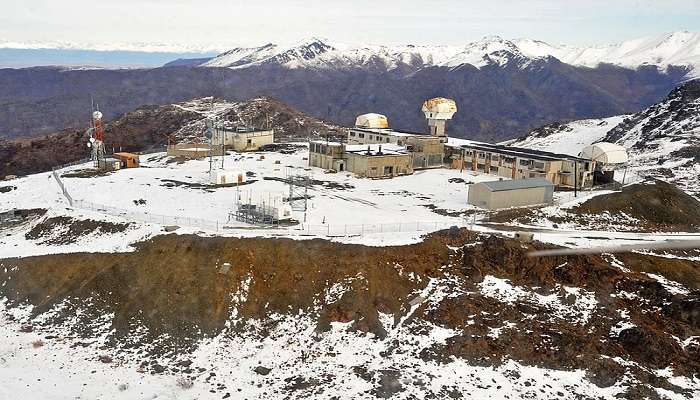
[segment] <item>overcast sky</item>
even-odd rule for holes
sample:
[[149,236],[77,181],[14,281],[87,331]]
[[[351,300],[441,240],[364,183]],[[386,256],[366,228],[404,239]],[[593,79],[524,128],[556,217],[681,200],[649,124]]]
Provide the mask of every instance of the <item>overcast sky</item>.
[[348,1],[320,0],[100,0],[0,0],[0,39],[16,41],[57,41],[103,43],[116,42],[155,42],[173,44],[257,45],[269,42],[287,44],[313,35],[347,43],[404,44],[462,44],[489,35],[500,35],[507,38],[527,37],[557,43],[580,44],[603,44],[648,35],[681,30],[700,31],[700,0],[499,0],[477,1],[455,0],[372,0]]

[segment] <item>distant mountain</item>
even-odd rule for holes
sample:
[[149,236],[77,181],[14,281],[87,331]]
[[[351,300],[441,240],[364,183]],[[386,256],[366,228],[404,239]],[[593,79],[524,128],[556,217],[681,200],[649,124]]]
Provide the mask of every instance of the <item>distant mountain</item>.
[[598,142],[610,142],[619,144],[627,148],[630,158],[629,166],[632,174],[657,178],[674,183],[695,196],[700,196],[700,80],[693,80],[672,91],[664,100],[633,115],[620,116],[597,120],[574,121],[567,123],[549,125],[535,130],[528,135],[503,143],[517,146],[559,152],[576,155],[587,145]]
[[553,57],[565,63],[576,66],[595,67],[601,64],[609,64],[631,68],[647,65],[658,66],[662,69],[672,66],[685,66],[694,70],[700,66],[700,33],[678,32],[632,40],[612,45],[592,47],[577,47],[562,45],[553,45],[540,41],[527,39],[507,40],[497,36],[487,37],[463,46],[350,46],[333,43],[322,39],[312,38],[290,46],[280,46],[273,44],[249,48],[235,48],[199,65],[206,67],[250,68],[257,66],[274,64],[291,68],[348,69],[375,67],[391,70],[403,68],[409,72],[433,66],[456,67],[471,65],[479,68],[491,65],[502,66],[510,62],[520,63],[522,67],[535,60]]
[[[233,49],[201,64],[192,60],[179,60],[165,68],[116,70],[50,68],[0,69],[0,137],[25,137],[51,133],[67,127],[82,127],[87,121],[90,95],[98,102],[108,119],[147,104],[171,104],[209,95],[237,102],[259,96],[271,96],[313,116],[344,126],[351,125],[359,113],[378,112],[387,115],[394,128],[425,132],[426,124],[419,107],[425,99],[438,96],[455,98],[459,111],[447,126],[449,134],[456,137],[493,141],[509,139],[555,121],[606,117],[636,112],[653,104],[695,73],[690,52],[685,60],[674,56],[670,45],[647,46],[650,54],[657,54],[663,48],[678,65],[667,65],[664,58],[632,68],[615,65],[618,59],[592,67],[569,64],[550,54],[564,52],[561,48],[534,41],[511,41],[494,36],[463,46],[348,46],[313,38],[291,46],[269,44],[259,47]],[[659,42],[691,46],[693,34],[674,34]]]
[[207,62],[213,58],[211,57],[207,57],[203,58],[182,58],[171,61],[163,65],[163,67],[186,67],[197,66]]

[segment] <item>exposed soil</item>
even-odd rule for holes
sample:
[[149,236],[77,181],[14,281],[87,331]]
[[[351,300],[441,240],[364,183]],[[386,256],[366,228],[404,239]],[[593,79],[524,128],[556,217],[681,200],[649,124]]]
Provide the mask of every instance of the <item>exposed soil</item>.
[[653,184],[636,184],[625,187],[619,192],[595,197],[570,210],[578,214],[600,214],[607,212],[611,214],[624,213],[645,223],[654,230],[665,231],[695,231],[700,229],[700,202],[673,185],[656,179]]
[[101,221],[89,220],[77,220],[70,217],[61,216],[49,218],[35,225],[30,231],[25,234],[26,239],[40,241],[40,243],[59,245],[74,243],[79,239],[87,235],[103,233],[108,234],[112,234],[122,232],[129,228],[130,223],[113,223]]
[[96,168],[89,169],[84,169],[74,170],[63,174],[61,177],[66,178],[89,178],[105,176],[112,174],[117,171],[109,171]]
[[0,186],[0,193],[7,193],[13,190],[16,190],[16,186]]
[[[422,353],[423,358],[444,361],[457,356],[477,365],[497,365],[510,358],[527,364],[560,369],[586,369],[590,380],[600,386],[610,386],[629,373],[642,383],[679,391],[674,385],[647,372],[672,366],[675,372],[688,376],[700,374],[700,345],[681,346],[676,339],[700,335],[700,262],[630,254],[619,256],[626,269],[611,265],[611,260],[600,256],[529,258],[528,251],[550,247],[539,243],[526,244],[498,237],[479,237],[462,229],[432,235],[422,243],[398,247],[370,247],[340,244],[319,240],[205,238],[187,235],[160,236],[138,245],[134,253],[98,254],[68,254],[3,260],[1,264],[18,268],[0,269],[0,294],[9,298],[9,305],[27,302],[35,306],[33,313],[38,316],[60,303],[64,306],[44,324],[65,324],[79,337],[87,339],[101,334],[91,321],[113,312],[114,318],[102,329],[115,331],[108,336],[108,346],[148,348],[148,353],[169,356],[192,351],[199,340],[221,333],[235,308],[240,322],[251,318],[262,321],[261,336],[276,323],[266,317],[271,314],[295,315],[301,310],[316,316],[318,333],[330,330],[330,321],[350,322],[355,330],[386,337],[386,327],[379,322],[379,312],[395,315],[395,323],[409,310],[418,290],[423,290],[430,279],[454,278],[450,296],[431,306],[421,305],[406,324],[416,334],[421,334],[422,321],[457,330],[458,334]],[[487,276],[501,277],[531,293],[552,297],[563,304],[575,304],[580,296],[563,288],[577,288],[594,294],[597,306],[584,323],[571,316],[557,316],[541,304],[520,300],[504,302],[485,295],[479,289]],[[675,280],[697,292],[676,295],[644,272],[650,272]],[[388,370],[374,394],[385,395],[401,388]],[[327,301],[327,289],[341,282],[348,288],[338,299]],[[50,219],[31,234],[39,238],[55,224],[64,225],[69,221]],[[633,326],[612,335],[612,328],[623,320],[621,312],[627,313]],[[618,364],[614,356],[636,361],[641,367]],[[233,296],[245,290],[245,300],[235,304]],[[497,338],[489,335],[493,328],[502,330]],[[641,398],[630,390],[627,398]],[[233,333],[244,326],[233,323]],[[158,364],[158,372],[170,368]],[[289,385],[314,384],[300,381]]]
[[184,187],[194,189],[198,189],[213,193],[214,189],[228,187],[244,186],[255,182],[258,180],[248,179],[244,183],[216,184],[206,184],[190,182],[187,182],[169,179],[160,179],[161,182],[165,182],[160,186],[169,187]]
[[39,218],[43,216],[48,211],[45,209],[18,209],[0,213],[0,232],[5,229],[11,228],[22,225]]

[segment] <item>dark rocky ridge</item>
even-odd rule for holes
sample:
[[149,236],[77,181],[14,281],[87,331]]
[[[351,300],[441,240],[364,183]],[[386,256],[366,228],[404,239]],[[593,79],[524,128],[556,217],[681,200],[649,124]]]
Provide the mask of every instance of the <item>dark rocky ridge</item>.
[[[173,105],[159,106],[152,105],[142,107],[127,113],[106,124],[106,146],[111,152],[111,148],[135,152],[164,147],[169,140],[176,142],[180,139],[174,135],[183,127],[204,119],[202,114]],[[7,175],[24,175],[48,170],[52,167],[72,162],[89,156],[84,133],[85,128],[77,129],[69,129],[43,137],[9,140],[0,138],[0,177]],[[276,129],[276,140],[302,139],[329,134],[337,134],[343,129],[325,123],[298,111],[273,98],[265,97],[238,103],[222,117],[229,121],[236,122],[243,120],[256,126],[269,126]],[[197,131],[192,133],[202,136],[204,127],[203,122],[192,128]],[[220,99],[205,100],[198,101],[206,108],[210,102],[221,103]]]

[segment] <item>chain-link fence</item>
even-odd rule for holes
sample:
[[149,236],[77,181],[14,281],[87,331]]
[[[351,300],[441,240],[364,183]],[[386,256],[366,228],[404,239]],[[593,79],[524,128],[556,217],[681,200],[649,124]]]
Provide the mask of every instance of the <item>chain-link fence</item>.
[[291,226],[285,226],[283,221],[279,224],[270,225],[265,227],[242,225],[236,221],[230,220],[211,220],[199,218],[182,216],[172,216],[141,211],[128,210],[81,200],[73,200],[74,207],[123,218],[132,221],[151,223],[167,226],[179,226],[196,228],[212,232],[257,232],[275,235],[301,235],[330,237],[363,236],[371,234],[392,233],[430,232],[449,228],[453,226],[466,226],[465,221],[425,221],[358,224],[299,224]]

